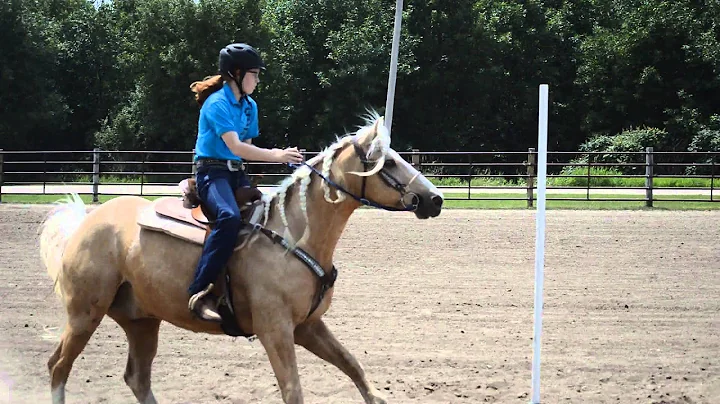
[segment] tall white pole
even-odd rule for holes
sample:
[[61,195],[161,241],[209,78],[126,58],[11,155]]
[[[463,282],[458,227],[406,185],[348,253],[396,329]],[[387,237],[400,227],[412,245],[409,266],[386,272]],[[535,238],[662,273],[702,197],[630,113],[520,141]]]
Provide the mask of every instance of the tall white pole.
[[403,5],[403,0],[396,0],[396,6],[394,24],[394,28],[389,76],[384,119],[386,128],[391,132],[393,113],[394,100],[396,79],[400,37]]
[[536,234],[534,313],[533,355],[532,372],[532,404],[540,404],[540,362],[543,301],[544,266],[545,234],[546,177],[547,159],[548,94],[548,84],[541,84],[539,88],[539,109],[537,173],[538,171],[537,188]]

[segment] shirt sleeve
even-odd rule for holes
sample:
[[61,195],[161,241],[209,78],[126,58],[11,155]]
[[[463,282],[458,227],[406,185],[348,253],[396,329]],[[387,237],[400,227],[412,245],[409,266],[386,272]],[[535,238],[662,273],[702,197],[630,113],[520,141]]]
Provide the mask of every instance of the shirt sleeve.
[[207,120],[216,136],[221,137],[225,132],[236,131],[229,106],[222,102],[214,102],[206,106],[208,107],[205,112]]

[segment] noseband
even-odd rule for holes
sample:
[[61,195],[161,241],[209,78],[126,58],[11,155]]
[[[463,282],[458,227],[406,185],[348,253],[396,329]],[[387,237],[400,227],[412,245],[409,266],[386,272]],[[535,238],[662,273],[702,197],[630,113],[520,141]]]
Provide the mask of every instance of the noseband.
[[[370,200],[365,197],[366,181],[368,177],[363,176],[360,197],[354,194],[325,176],[313,166],[304,162],[300,164],[308,167],[330,185],[364,205],[391,211],[416,211],[420,200],[417,194],[409,191],[408,188],[412,183],[421,173],[417,173],[407,184],[401,182],[384,167],[378,173],[383,181],[391,188],[395,189],[400,195],[399,201],[404,207],[398,208],[381,204]],[[364,172],[368,171],[369,166],[375,163],[375,161],[368,160],[362,147],[353,139],[353,146],[356,154],[364,166]],[[297,167],[298,165],[290,165]]]

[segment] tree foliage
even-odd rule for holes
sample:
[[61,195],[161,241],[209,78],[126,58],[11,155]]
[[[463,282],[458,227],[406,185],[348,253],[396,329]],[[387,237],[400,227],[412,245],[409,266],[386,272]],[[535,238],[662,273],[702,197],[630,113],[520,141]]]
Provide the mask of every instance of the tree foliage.
[[[263,146],[297,146],[316,151],[360,123],[359,118],[369,107],[383,113],[388,82],[395,2],[391,0],[118,0],[101,2],[81,0],[6,0],[0,4],[0,134],[0,149],[131,149],[190,150],[196,137],[198,111],[188,85],[216,72],[217,52],[225,43],[247,41],[261,49],[268,66],[255,97],[259,104],[262,136],[256,141]],[[524,150],[535,145],[537,129],[537,87],[544,82],[551,85],[550,149],[557,150],[608,150],[620,148],[630,150],[650,145],[661,151],[718,149],[720,88],[720,0],[546,0],[513,1],[481,0],[410,0],[405,2],[392,132],[396,149],[451,150]]]

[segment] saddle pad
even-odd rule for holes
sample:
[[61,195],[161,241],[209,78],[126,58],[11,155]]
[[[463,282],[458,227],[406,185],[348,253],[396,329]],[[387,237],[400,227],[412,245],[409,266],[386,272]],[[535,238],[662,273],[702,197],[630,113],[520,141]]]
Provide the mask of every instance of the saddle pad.
[[138,225],[146,229],[162,232],[167,234],[198,245],[204,245],[206,231],[195,225],[191,225],[185,222],[166,217],[161,215],[156,212],[156,205],[154,204],[141,211],[137,221]]
[[157,198],[153,203],[154,211],[160,215],[179,220],[204,230],[206,229],[206,224],[196,220],[193,214],[193,210],[184,207],[182,199],[170,197]]

